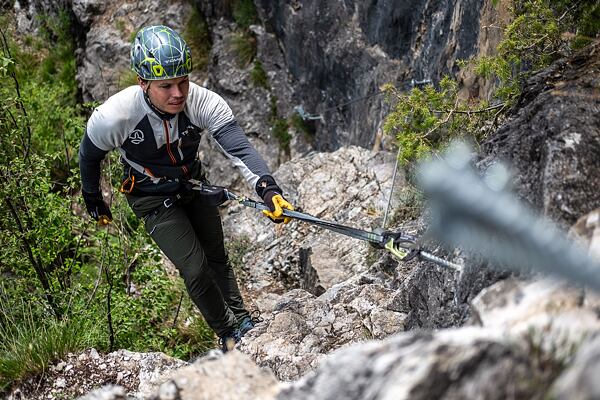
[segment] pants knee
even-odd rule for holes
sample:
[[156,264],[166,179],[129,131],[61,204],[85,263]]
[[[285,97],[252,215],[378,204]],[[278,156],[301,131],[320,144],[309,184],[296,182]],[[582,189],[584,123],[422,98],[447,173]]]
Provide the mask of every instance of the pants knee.
[[209,268],[207,259],[203,258],[202,262],[188,263],[178,268],[181,275],[185,283],[189,290],[195,289],[201,287],[203,283],[204,285],[208,280],[212,279],[209,272]]

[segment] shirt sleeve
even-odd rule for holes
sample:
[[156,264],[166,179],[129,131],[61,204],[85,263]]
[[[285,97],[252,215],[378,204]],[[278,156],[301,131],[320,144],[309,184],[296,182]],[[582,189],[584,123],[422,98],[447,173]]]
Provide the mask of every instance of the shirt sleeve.
[[190,84],[190,103],[192,120],[201,128],[209,131],[222,151],[240,170],[243,176],[253,188],[261,176],[270,174],[267,164],[248,140],[242,128],[236,120],[229,106],[221,96],[205,88]]
[[100,191],[100,186],[101,162],[108,152],[101,149],[94,145],[85,131],[79,149],[79,165],[83,191],[90,193],[95,193]]
[[270,174],[268,166],[264,160],[248,140],[241,127],[235,119],[215,132],[213,136],[226,156],[239,168],[242,174],[253,189],[260,177]]
[[[124,104],[122,100],[115,95],[106,102],[95,109],[87,123],[87,134],[92,143],[98,148],[105,151],[109,151],[120,147],[123,143],[126,137],[127,132],[128,110],[132,104]],[[136,104],[133,100],[129,102]]]
[[99,192],[100,164],[108,152],[121,146],[127,136],[129,119],[132,109],[136,104],[139,88],[132,86],[112,96],[104,103],[96,108],[88,120],[85,133],[82,139],[79,151],[79,162],[83,190],[87,192]]

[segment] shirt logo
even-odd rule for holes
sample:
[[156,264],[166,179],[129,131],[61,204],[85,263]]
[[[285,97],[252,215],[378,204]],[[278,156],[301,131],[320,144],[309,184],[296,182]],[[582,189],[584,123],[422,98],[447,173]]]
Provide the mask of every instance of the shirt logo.
[[137,144],[135,145],[142,143],[144,140],[144,135],[142,131],[138,129],[137,129],[130,133],[129,138],[133,144]]
[[192,125],[188,125],[185,130],[179,134],[183,137],[187,137],[190,132],[193,132],[194,127]]

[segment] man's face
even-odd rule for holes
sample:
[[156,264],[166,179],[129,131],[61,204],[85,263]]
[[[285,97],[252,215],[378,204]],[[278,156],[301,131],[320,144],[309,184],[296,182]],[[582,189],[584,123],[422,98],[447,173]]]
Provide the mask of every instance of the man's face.
[[184,109],[186,100],[189,92],[189,80],[188,76],[179,77],[171,79],[150,81],[143,81],[138,78],[138,83],[148,95],[152,104],[160,110],[168,113],[175,114],[182,111]]

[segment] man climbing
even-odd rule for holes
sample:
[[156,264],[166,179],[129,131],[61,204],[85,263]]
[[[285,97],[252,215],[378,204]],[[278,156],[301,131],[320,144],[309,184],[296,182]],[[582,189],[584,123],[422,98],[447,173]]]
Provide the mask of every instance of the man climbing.
[[89,215],[101,223],[110,223],[112,215],[100,192],[100,163],[109,151],[118,148],[124,168],[124,177],[121,189],[136,216],[144,220],[146,231],[178,269],[185,282],[188,293],[210,326],[220,338],[223,351],[231,350],[243,335],[255,325],[245,307],[224,247],[222,226],[218,207],[205,205],[195,191],[189,190],[189,180],[205,180],[198,154],[200,138],[203,131],[210,133],[228,158],[240,169],[244,177],[271,210],[263,212],[275,222],[287,222],[282,216],[282,208],[293,210],[293,206],[283,198],[282,191],[271,175],[265,162],[249,142],[226,102],[216,93],[190,82],[188,76],[192,69],[191,51],[181,36],[168,26],[147,26],[137,33],[131,48],[131,66],[137,74],[138,85],[127,88],[112,96],[95,110],[88,121],[79,152],[83,195]]

